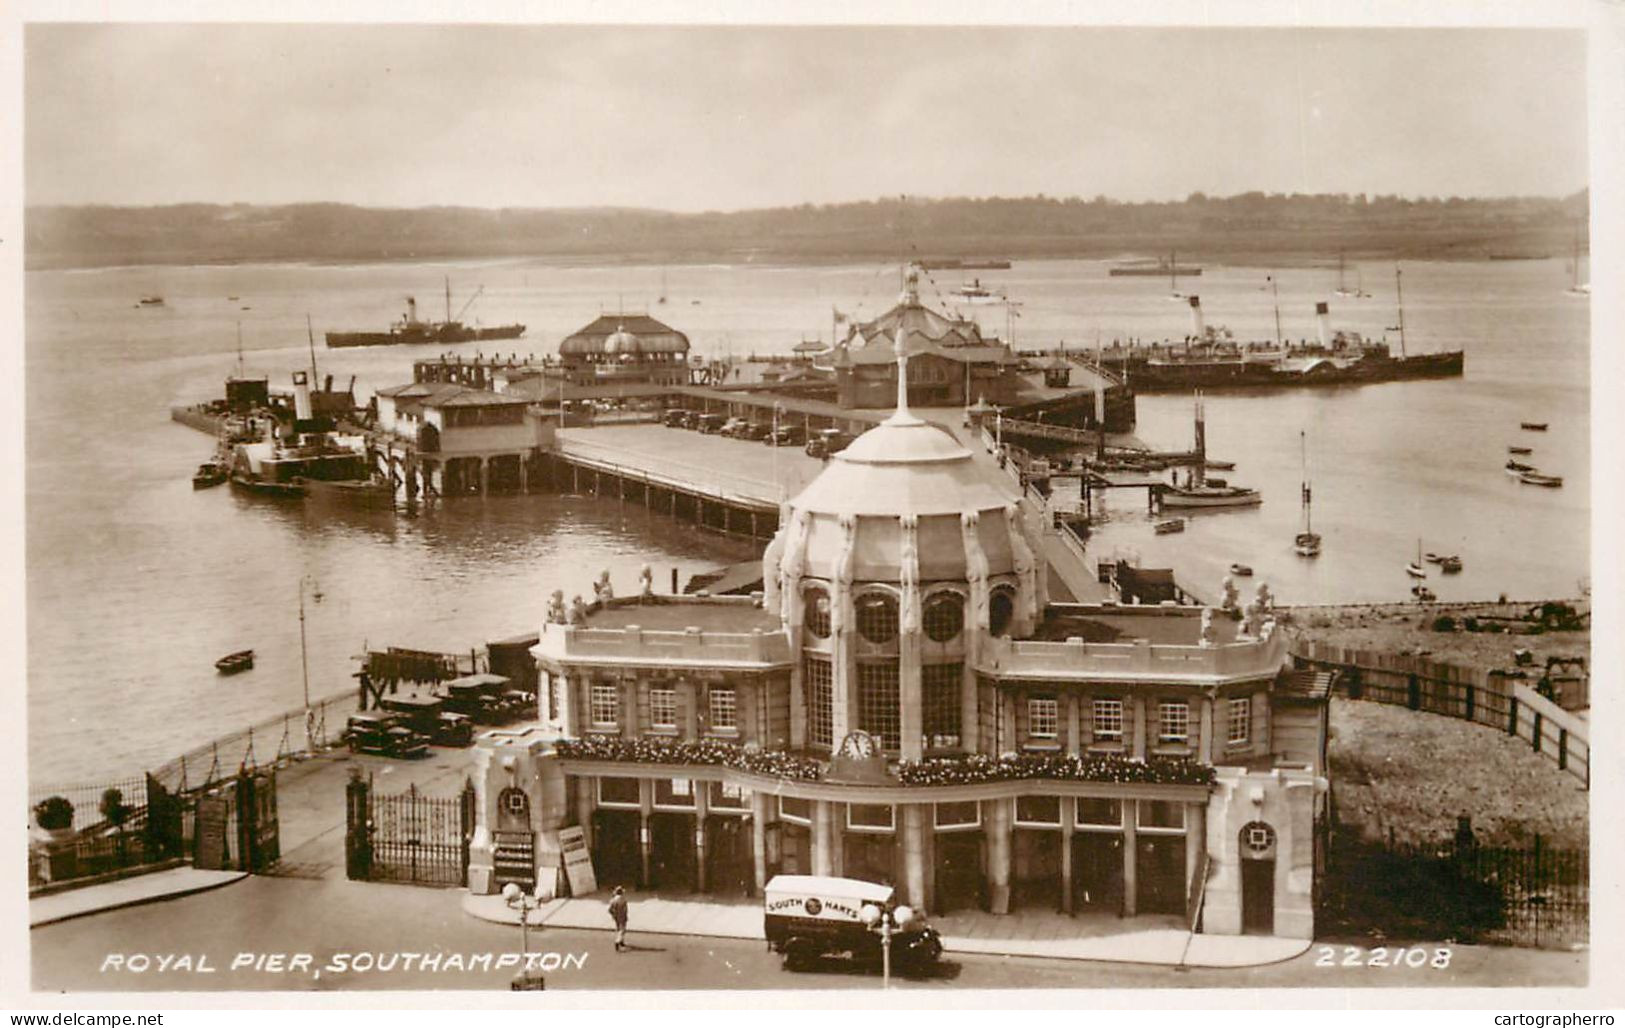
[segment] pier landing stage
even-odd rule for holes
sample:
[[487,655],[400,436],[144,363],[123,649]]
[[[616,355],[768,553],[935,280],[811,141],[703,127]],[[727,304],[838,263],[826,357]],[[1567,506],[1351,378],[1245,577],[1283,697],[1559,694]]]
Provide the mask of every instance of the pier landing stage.
[[683,488],[716,497],[776,509],[781,499],[795,495],[823,469],[824,461],[807,456],[800,446],[770,447],[759,441],[748,441],[655,424],[644,423],[558,430],[556,452],[575,461],[611,464],[658,484],[668,481],[681,484]]

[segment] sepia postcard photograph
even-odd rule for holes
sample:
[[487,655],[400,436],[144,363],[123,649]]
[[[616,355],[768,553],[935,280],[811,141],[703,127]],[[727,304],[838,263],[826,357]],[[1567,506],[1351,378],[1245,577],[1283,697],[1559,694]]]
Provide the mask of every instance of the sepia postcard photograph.
[[519,991],[602,1001],[913,1005],[1162,1003],[1338,1005],[1536,1006],[1509,996],[1622,997],[1599,955],[1617,929],[1591,901],[1619,885],[1602,844],[1619,811],[1591,805],[1610,747],[1593,759],[1591,695],[1619,677],[1592,630],[1619,602],[1608,493],[1618,482],[1609,408],[1592,308],[1618,304],[1617,154],[1625,22],[1616,6],[1430,8],[1382,23],[1176,2],[1143,9],[837,13],[795,8],[531,13],[414,7],[410,21],[300,8],[278,23],[174,6],[22,9],[15,23],[15,209],[0,245],[15,274],[15,511],[13,800],[14,1004],[320,1004],[319,994],[429,994],[468,1008]]

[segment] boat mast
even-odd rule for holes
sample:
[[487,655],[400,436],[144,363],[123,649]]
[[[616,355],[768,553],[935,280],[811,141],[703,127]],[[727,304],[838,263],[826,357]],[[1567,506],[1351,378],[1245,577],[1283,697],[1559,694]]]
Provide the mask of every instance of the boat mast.
[[445,302],[446,320],[449,324],[451,320],[449,285],[449,275],[444,276],[445,288]]
[[1345,279],[1345,256],[1344,251],[1339,250],[1339,272],[1338,295],[1344,295],[1347,293]]
[[1396,293],[1398,305],[1398,328],[1400,340],[1402,358],[1406,356],[1405,337],[1403,314],[1403,303],[1401,279],[1401,270],[1396,262],[1395,274],[1396,278]]
[[236,324],[238,359],[238,378],[241,379],[245,377],[242,341],[241,324],[239,319]]
[[1171,280],[1171,291],[1177,295],[1177,252],[1171,249],[1169,264]]
[[307,337],[311,362],[311,389],[315,391],[317,380],[317,366],[314,345],[313,329],[310,316],[307,312]]
[[1311,491],[1307,475],[1306,434],[1300,430],[1300,440],[1302,455],[1303,478],[1302,489],[1302,502],[1304,517],[1304,534],[1312,534]]
[[1283,346],[1280,320],[1277,283],[1273,276],[1268,276],[1271,285],[1274,308],[1275,332],[1278,350]]

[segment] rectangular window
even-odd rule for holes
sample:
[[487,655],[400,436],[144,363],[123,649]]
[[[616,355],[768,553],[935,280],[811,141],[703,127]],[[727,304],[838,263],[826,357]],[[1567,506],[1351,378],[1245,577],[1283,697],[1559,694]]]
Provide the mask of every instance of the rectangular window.
[[1016,822],[1020,824],[1059,825],[1061,821],[1061,810],[1059,798],[1054,796],[1026,796],[1016,798]]
[[1187,743],[1189,735],[1189,705],[1184,702],[1161,702],[1159,706],[1159,742],[1168,743]]
[[826,659],[808,656],[805,660],[805,685],[808,707],[808,727],[810,743],[815,746],[833,747],[833,683],[831,662]]
[[639,806],[640,802],[639,782],[636,778],[606,777],[598,779],[599,789],[599,805]]
[[1076,824],[1084,825],[1121,828],[1123,823],[1121,800],[1092,797],[1079,797],[1076,802]]
[[805,799],[780,796],[779,801],[779,812],[781,820],[805,825],[810,823],[812,815],[811,800]]
[[708,809],[744,810],[749,808],[749,792],[741,787],[724,782],[711,782],[708,799]]
[[1180,829],[1184,827],[1184,804],[1176,801],[1158,800],[1142,800],[1137,803],[1138,808],[1137,823],[1139,827],[1148,828]]
[[590,716],[594,726],[613,727],[619,723],[619,688],[612,684],[593,684],[590,693]]
[[734,689],[713,687],[708,692],[710,724],[713,729],[737,729],[736,710],[736,694]]
[[649,691],[651,724],[655,729],[676,729],[676,690],[667,688],[654,688]]
[[889,830],[893,828],[894,808],[889,805],[867,804],[848,804],[847,809],[847,825],[849,829]]
[[549,720],[556,722],[560,717],[560,677],[555,675],[548,675],[548,694]]
[[979,825],[979,803],[974,801],[935,803],[934,825],[938,828],[974,827]]
[[1097,699],[1093,701],[1092,722],[1092,734],[1096,741],[1119,742],[1123,739],[1123,702],[1118,699]]
[[956,748],[961,745],[961,721],[963,678],[963,663],[953,663],[922,666],[922,728],[927,749]]
[[1234,745],[1247,743],[1250,737],[1251,705],[1249,698],[1234,698],[1229,701],[1229,709],[1227,742]]
[[895,661],[858,664],[859,708],[858,727],[879,739],[884,750],[895,751],[900,748],[900,691],[898,666]]
[[1052,697],[1035,697],[1028,700],[1029,734],[1032,738],[1053,739],[1058,736],[1058,700]]
[[655,806],[693,807],[695,802],[692,782],[687,779],[654,779],[655,791],[654,800]]

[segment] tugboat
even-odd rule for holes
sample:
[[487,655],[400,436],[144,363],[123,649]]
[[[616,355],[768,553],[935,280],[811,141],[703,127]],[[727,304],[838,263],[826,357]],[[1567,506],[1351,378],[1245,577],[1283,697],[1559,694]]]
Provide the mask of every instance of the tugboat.
[[250,649],[228,654],[215,662],[215,666],[218,672],[224,675],[236,674],[254,668],[254,651]]
[[201,463],[192,478],[193,490],[208,488],[222,484],[227,480],[228,470],[224,463],[218,460],[213,460]]
[[[427,321],[418,319],[415,297],[406,297],[408,308],[400,321],[393,323],[386,332],[327,332],[326,341],[328,348],[405,344],[445,344],[472,341],[511,339],[523,336],[526,326],[520,323],[486,328],[468,326],[451,316],[449,276],[446,280],[446,320],[442,322]],[[458,313],[458,319],[484,290],[482,285]]]
[[1195,405],[1195,447],[1199,463],[1189,472],[1184,486],[1176,484],[1163,487],[1161,503],[1165,508],[1221,508],[1255,506],[1262,502],[1262,497],[1256,490],[1230,485],[1223,479],[1210,479],[1206,477],[1204,408],[1198,392]]

